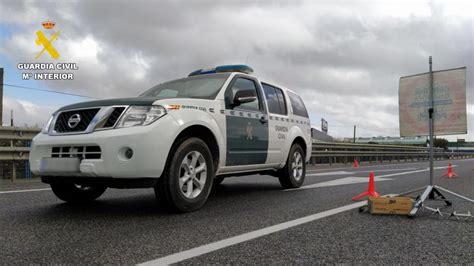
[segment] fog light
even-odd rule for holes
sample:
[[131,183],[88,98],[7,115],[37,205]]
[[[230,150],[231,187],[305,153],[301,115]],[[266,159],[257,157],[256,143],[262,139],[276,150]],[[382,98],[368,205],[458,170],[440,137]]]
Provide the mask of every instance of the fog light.
[[131,159],[133,156],[133,150],[131,148],[127,148],[125,152],[125,156],[127,159]]

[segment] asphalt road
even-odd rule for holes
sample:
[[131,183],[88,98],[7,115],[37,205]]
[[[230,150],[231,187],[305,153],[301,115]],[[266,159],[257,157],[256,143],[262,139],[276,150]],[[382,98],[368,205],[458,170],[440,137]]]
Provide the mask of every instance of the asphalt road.
[[[417,263],[430,264],[434,263],[465,264],[474,263],[474,218],[458,220],[433,214],[423,208],[414,219],[398,216],[371,215],[367,213],[359,213],[356,207],[343,211],[337,208],[353,204],[351,198],[366,189],[369,170],[375,172],[377,191],[381,194],[399,193],[427,185],[428,179],[427,162],[383,165],[363,165],[357,169],[346,167],[309,167],[303,189],[283,191],[275,178],[267,176],[250,176],[229,178],[213,191],[205,207],[197,212],[182,214],[173,214],[157,205],[152,189],[124,190],[109,189],[99,200],[87,205],[72,205],[61,202],[52,194],[47,185],[36,182],[0,183],[0,264],[52,263],[95,264],[135,264],[147,262],[160,263],[162,258],[175,257],[174,262],[185,264],[285,264],[347,263],[354,264]],[[451,161],[455,172],[461,177],[453,179],[441,178],[446,168],[435,169],[436,184],[474,199],[474,160]],[[445,212],[457,211],[474,213],[474,204],[454,201],[453,207],[443,208]],[[290,226],[256,237],[261,233],[283,223]],[[435,161],[435,167],[446,167],[449,161]],[[295,225],[298,221],[311,216],[310,221]],[[438,202],[429,202],[430,207],[444,206]]]

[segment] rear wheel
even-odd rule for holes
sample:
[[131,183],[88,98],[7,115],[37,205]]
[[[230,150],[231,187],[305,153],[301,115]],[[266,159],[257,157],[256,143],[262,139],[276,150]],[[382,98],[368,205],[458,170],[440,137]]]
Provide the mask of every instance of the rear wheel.
[[105,191],[107,187],[99,186],[91,186],[79,185],[72,183],[52,183],[51,186],[53,193],[60,199],[67,202],[72,202],[76,203],[93,201],[102,195]]
[[286,189],[291,188],[296,188],[301,187],[304,181],[305,177],[306,164],[305,161],[305,154],[303,150],[299,144],[293,144],[290,150],[285,167],[280,170],[279,177],[280,184]]
[[155,192],[157,199],[165,204],[173,210],[183,212],[188,212],[196,210],[202,207],[205,203],[210,193],[214,177],[214,172],[211,153],[205,142],[198,138],[189,138],[181,143],[174,152],[166,169],[163,175],[155,188]]

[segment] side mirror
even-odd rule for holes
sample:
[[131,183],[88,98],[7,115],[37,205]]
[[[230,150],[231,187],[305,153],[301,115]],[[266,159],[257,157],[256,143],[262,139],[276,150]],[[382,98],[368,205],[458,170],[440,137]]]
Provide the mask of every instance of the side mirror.
[[238,106],[244,103],[252,102],[257,100],[257,98],[256,94],[254,90],[239,90],[235,93],[234,97],[232,106],[233,104],[234,108],[236,106]]

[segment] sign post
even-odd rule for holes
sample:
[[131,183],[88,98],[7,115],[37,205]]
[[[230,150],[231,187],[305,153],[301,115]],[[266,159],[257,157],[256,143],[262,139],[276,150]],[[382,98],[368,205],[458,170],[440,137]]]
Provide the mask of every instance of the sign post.
[[434,159],[434,141],[433,137],[434,131],[434,120],[433,116],[434,110],[434,97],[433,82],[432,61],[432,56],[429,56],[429,85],[430,83],[429,89],[430,93],[429,102],[430,105],[428,110],[429,116],[429,140],[430,146],[429,153],[430,153],[429,157],[430,163],[429,161],[430,173],[430,186],[434,185],[433,181]]
[[445,202],[447,206],[453,205],[441,192],[441,191],[466,201],[474,202],[473,200],[438,186],[434,185],[433,171],[434,167],[434,134],[438,135],[463,134],[467,133],[466,108],[466,68],[453,69],[433,72],[432,67],[432,58],[430,55],[429,60],[429,72],[422,74],[400,78],[399,98],[400,116],[400,136],[414,136],[429,135],[429,185],[425,188],[418,189],[404,194],[411,193],[424,190],[416,202],[409,216],[414,216],[427,199],[440,199]]

